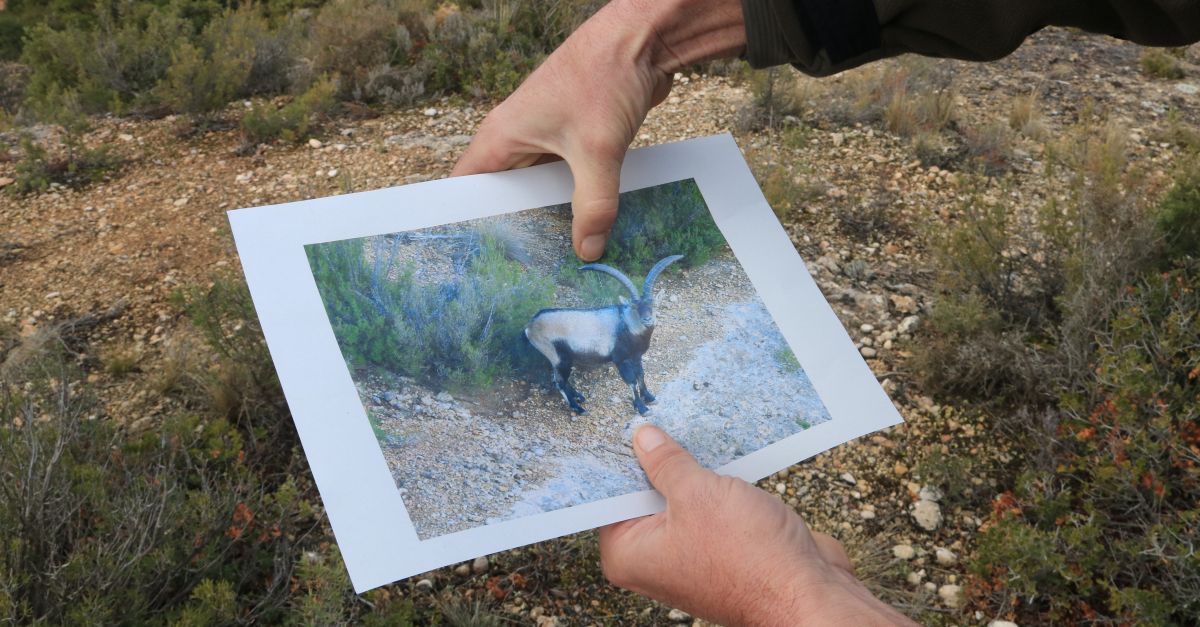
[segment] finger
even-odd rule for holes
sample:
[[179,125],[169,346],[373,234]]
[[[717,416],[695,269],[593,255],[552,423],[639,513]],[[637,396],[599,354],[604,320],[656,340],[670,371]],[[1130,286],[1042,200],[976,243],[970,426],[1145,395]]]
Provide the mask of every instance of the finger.
[[621,157],[614,158],[590,155],[575,157],[568,155],[567,160],[573,176],[575,185],[572,201],[573,217],[573,240],[576,253],[584,261],[593,261],[602,256],[609,232],[617,216]]
[[531,165],[539,159],[540,155],[521,150],[493,133],[483,130],[475,137],[459,159],[451,173],[451,177],[474,174],[503,171]]
[[821,532],[813,532],[813,538],[816,544],[818,550],[823,560],[830,565],[842,569],[853,576],[854,569],[845,550],[843,545],[833,537]]
[[644,425],[634,433],[634,450],[651,483],[669,502],[680,495],[688,483],[708,472],[690,454],[658,427],[651,425]]

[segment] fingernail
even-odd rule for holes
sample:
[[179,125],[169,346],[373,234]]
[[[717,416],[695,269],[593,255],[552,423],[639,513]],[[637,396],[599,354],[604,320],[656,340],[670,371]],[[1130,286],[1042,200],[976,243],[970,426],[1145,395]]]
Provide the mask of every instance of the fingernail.
[[634,436],[635,443],[642,452],[647,454],[667,441],[667,437],[665,433],[657,427],[650,425],[644,425],[637,430]]
[[606,235],[600,234],[593,234],[585,237],[582,241],[580,247],[581,257],[586,261],[593,261],[599,259],[603,254],[606,241]]

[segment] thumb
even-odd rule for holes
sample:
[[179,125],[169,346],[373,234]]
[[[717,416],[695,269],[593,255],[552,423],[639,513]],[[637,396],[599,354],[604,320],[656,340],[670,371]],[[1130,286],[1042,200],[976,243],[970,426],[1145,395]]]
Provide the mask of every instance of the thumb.
[[653,486],[669,501],[680,495],[688,484],[710,472],[699,464],[694,457],[663,431],[657,427],[648,424],[638,428],[633,437],[634,449],[638,459]]
[[595,261],[602,256],[609,232],[617,217],[620,174],[623,152],[613,157],[596,157],[591,155],[567,160],[573,175],[575,185],[572,199],[573,221],[573,240],[576,253],[584,261]]

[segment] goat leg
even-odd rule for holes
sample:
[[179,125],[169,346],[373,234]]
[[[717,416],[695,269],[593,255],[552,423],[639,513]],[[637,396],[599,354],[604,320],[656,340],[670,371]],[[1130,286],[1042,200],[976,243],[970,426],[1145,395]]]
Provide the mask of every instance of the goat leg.
[[640,361],[636,364],[637,380],[642,398],[646,404],[653,404],[656,402],[656,398],[647,388],[644,378],[644,369]]
[[616,365],[622,378],[630,387],[632,395],[632,403],[634,407],[640,415],[644,415],[650,411],[642,399],[639,391],[638,382],[637,367],[636,362],[630,361],[625,361]]

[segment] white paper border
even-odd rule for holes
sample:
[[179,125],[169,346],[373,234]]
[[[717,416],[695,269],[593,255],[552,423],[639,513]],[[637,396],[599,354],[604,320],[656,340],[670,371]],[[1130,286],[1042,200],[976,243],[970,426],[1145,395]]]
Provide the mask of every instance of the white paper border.
[[[417,536],[370,425],[331,328],[304,251],[306,244],[411,230],[569,202],[573,188],[569,169],[561,162],[514,171],[441,180],[381,190],[228,212],[233,234],[262,327],[301,440],[355,590],[360,592],[449,564],[618,521],[662,511],[663,501],[655,491],[644,491],[462,531],[422,541]],[[630,151],[623,162],[621,192],[694,178],[718,225],[826,407],[832,419],[731,462],[717,471],[754,481],[849,440],[902,421],[819,290],[765,200],[732,137],[726,134]]]

